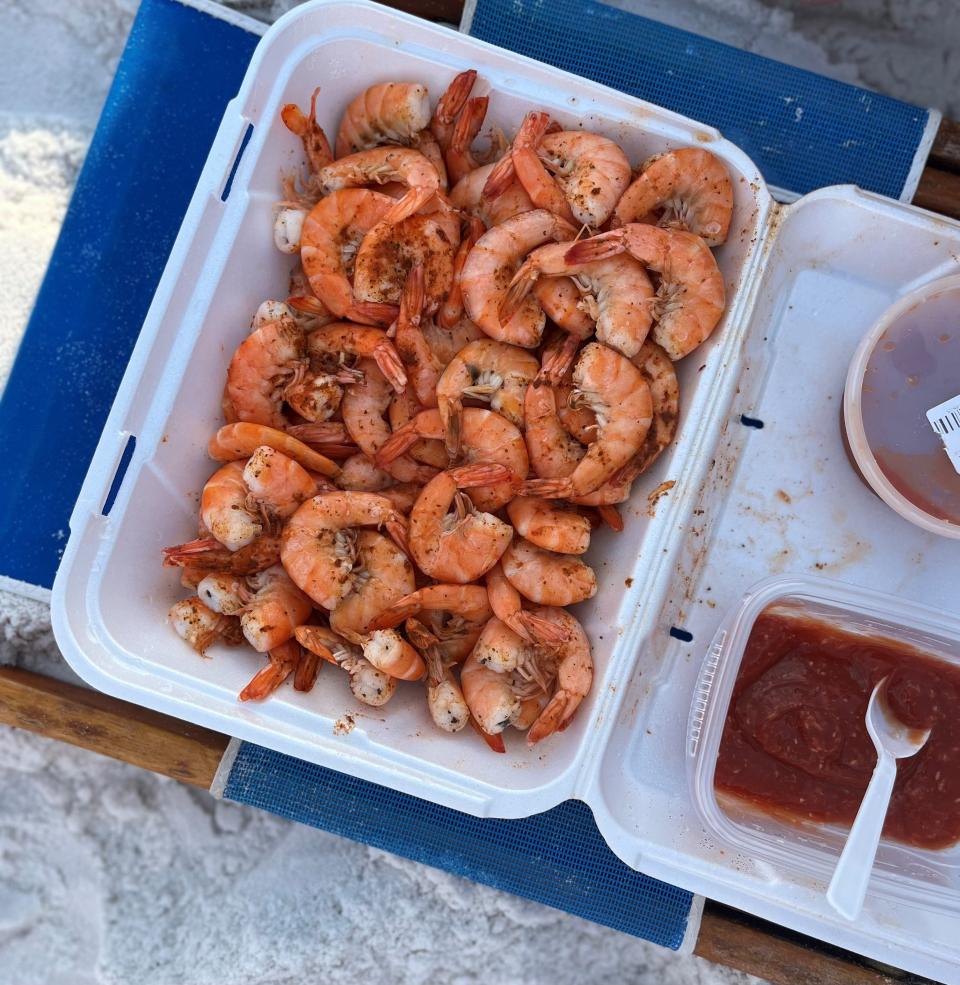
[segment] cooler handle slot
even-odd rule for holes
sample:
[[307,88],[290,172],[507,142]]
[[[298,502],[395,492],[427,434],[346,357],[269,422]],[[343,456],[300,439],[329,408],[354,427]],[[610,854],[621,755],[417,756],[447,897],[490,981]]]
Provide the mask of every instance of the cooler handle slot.
[[136,436],[132,435],[128,436],[114,473],[101,509],[101,516],[109,516],[118,495],[134,453],[136,446]]

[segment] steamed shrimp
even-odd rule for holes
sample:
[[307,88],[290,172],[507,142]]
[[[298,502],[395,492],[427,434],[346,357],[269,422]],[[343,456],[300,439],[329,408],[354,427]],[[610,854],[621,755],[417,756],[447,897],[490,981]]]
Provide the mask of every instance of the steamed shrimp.
[[268,651],[268,664],[259,670],[238,695],[239,701],[262,700],[274,693],[289,676],[297,671],[302,659],[303,651],[295,639],[289,639]]
[[490,485],[512,479],[509,470],[499,465],[470,465],[440,473],[424,487],[410,515],[410,548],[413,559],[421,570],[430,577],[446,582],[466,584],[479,578],[495,564],[508,545],[512,534],[512,528],[491,514],[477,510],[469,498],[460,491],[465,488]]
[[396,679],[378,669],[362,656],[360,648],[350,643],[325,626],[303,625],[296,628],[295,635],[297,642],[307,650],[338,666],[348,674],[350,690],[359,701],[375,707],[383,706],[395,693],[397,685]]
[[[465,464],[491,463],[504,466],[516,480],[525,478],[528,470],[528,456],[523,436],[517,427],[496,412],[475,408],[466,408],[463,412],[461,431],[461,456]],[[442,439],[446,433],[438,410],[427,410],[422,412],[397,431],[378,453],[378,462],[385,462],[409,449],[417,439]],[[492,512],[509,503],[515,493],[514,481],[508,480],[472,489],[470,498],[477,509]]]
[[341,358],[345,355],[373,359],[395,390],[403,390],[407,383],[407,376],[399,353],[393,343],[382,329],[366,325],[359,325],[349,322],[336,322],[311,331],[307,338],[307,348],[312,357],[332,357]]
[[592,569],[577,556],[557,553],[540,548],[518,536],[514,538],[503,554],[501,561],[504,575],[513,587],[525,598],[542,605],[567,606],[593,597],[597,590],[596,576]]
[[528,744],[532,746],[568,725],[591,688],[593,679],[593,661],[589,639],[578,620],[563,608],[541,607],[533,610],[536,615],[561,627],[568,635],[568,640],[560,646],[553,657],[555,663],[556,685],[550,700],[529,729],[527,737]]
[[[390,427],[385,418],[391,404],[393,394],[385,378],[372,361],[362,360],[357,367],[363,374],[363,382],[352,385],[345,394],[342,406],[343,419],[351,437],[365,455],[372,459],[391,436]],[[425,483],[436,474],[436,469],[417,462],[408,456],[402,455],[383,467],[397,480],[403,482]]]
[[385,527],[396,541],[405,542],[405,522],[385,497],[373,493],[333,492],[320,494],[303,503],[288,521],[281,536],[281,562],[295,584],[317,604],[329,610],[334,610],[352,590],[356,539],[351,532],[354,528],[368,526]]
[[710,246],[720,246],[727,238],[733,207],[733,189],[729,174],[723,162],[710,152],[700,148],[681,148],[653,158],[623,194],[616,206],[613,222],[614,227],[636,222],[653,222],[663,227],[686,230],[701,237]]
[[446,616],[453,616],[476,628],[478,633],[492,614],[486,588],[481,585],[456,583],[458,584],[436,584],[424,587],[394,602],[382,612],[373,624],[373,628],[390,629],[411,618],[419,616],[424,613],[441,612]]
[[277,536],[265,534],[233,553],[211,537],[204,537],[182,544],[163,549],[163,566],[168,567],[177,567],[190,570],[195,573],[218,572],[235,575],[249,575],[269,568],[280,560],[280,542]]
[[201,494],[200,515],[203,524],[213,537],[231,551],[235,551],[249,544],[263,533],[263,524],[256,510],[248,508],[248,489],[244,479],[244,464],[241,460],[228,463],[214,473],[204,486]]
[[421,330],[421,322],[424,317],[425,298],[424,268],[417,264],[409,272],[401,299],[400,311],[395,327],[396,346],[407,370],[413,391],[419,404],[426,408],[435,407],[437,401],[436,392],[437,384],[444,367],[431,350]]
[[340,532],[338,550],[345,553],[352,563],[345,584],[347,589],[328,618],[331,628],[348,640],[362,645],[375,620],[390,604],[413,591],[416,585],[413,568],[405,554],[388,538],[372,530],[349,530]]
[[344,188],[333,192],[320,200],[304,219],[300,242],[300,253],[303,270],[313,293],[336,317],[369,324],[390,325],[396,313],[395,305],[355,298],[350,278],[353,273],[356,254],[366,234],[382,220],[395,204],[389,197],[365,188]]
[[316,102],[320,90],[319,86],[314,89],[310,100],[309,115],[304,114],[302,110],[294,103],[285,104],[281,110],[281,119],[288,130],[301,139],[311,176],[334,160],[329,142],[316,117]]
[[547,500],[530,497],[516,497],[507,504],[507,512],[511,523],[518,534],[534,545],[553,552],[578,555],[586,553],[589,547],[591,530],[590,520],[577,510]]
[[338,130],[335,145],[337,159],[386,144],[397,144],[409,146],[432,121],[427,86],[414,83],[392,82],[379,84],[369,87],[352,100],[345,111]]
[[305,444],[285,432],[262,425],[241,422],[226,425],[218,430],[208,442],[208,454],[216,461],[227,462],[248,458],[261,446],[266,445],[289,457],[309,471],[328,477],[336,477],[340,470],[335,462],[314,451]]
[[534,348],[539,344],[545,323],[545,315],[534,297],[526,297],[505,323],[500,320],[500,308],[513,275],[531,250],[550,240],[563,241],[574,239],[576,230],[569,224],[543,208],[514,216],[491,229],[480,238],[466,259],[460,279],[465,309],[469,318],[491,338],[527,348]]
[[489,96],[470,98],[465,105],[458,119],[444,158],[449,180],[453,185],[483,164],[488,162],[472,151],[471,146],[481,130],[487,112]]
[[242,636],[238,619],[218,613],[210,609],[197,596],[175,602],[168,612],[168,618],[175,632],[197,652],[202,656],[209,647],[218,640],[232,645],[240,642]]
[[452,138],[457,120],[469,96],[477,77],[477,70],[471,69],[457,74],[439,99],[429,123],[430,130],[442,150],[446,151]]
[[426,671],[425,661],[417,651],[395,630],[375,630],[364,639],[361,645],[365,658],[376,668],[400,680],[415,681],[421,679]]
[[573,264],[565,259],[572,243],[544,245],[533,252],[517,271],[505,296],[500,315],[507,320],[541,277],[570,275],[585,292],[581,302],[596,326],[596,338],[630,358],[638,352],[651,326],[651,305],[654,289],[643,265],[630,256],[622,254],[589,263]]
[[465,261],[473,247],[485,231],[485,226],[479,218],[470,216],[466,218],[467,232],[462,238],[454,259],[449,286],[449,290],[438,310],[437,321],[444,329],[451,330],[463,320],[464,314],[463,301],[460,278]]
[[725,298],[723,278],[712,252],[700,237],[691,233],[632,223],[575,244],[567,253],[567,260],[576,264],[594,261],[627,252],[660,276],[660,282],[651,305],[654,322],[652,337],[674,361],[682,358],[707,339],[723,315]]
[[575,392],[597,416],[596,437],[571,473],[564,477],[548,478],[528,481],[522,488],[523,494],[552,498],[571,498],[584,495],[598,488],[635,454],[643,444],[652,421],[652,399],[649,386],[641,373],[628,359],[611,349],[597,343],[590,343],[582,351],[574,371]]
[[287,389],[302,378],[306,370],[305,348],[303,333],[290,316],[286,315],[258,326],[236,349],[229,364],[223,398],[223,411],[228,421],[242,421],[282,429],[286,422],[283,407]]
[[439,197],[441,180],[437,169],[424,154],[410,148],[389,146],[369,149],[340,158],[317,172],[316,179],[320,192],[325,195],[337,190],[353,187],[399,181],[409,188],[399,201],[393,202],[383,218],[389,222],[398,222],[434,201],[440,206],[445,207]]
[[407,279],[412,269],[419,267],[423,270],[424,307],[428,314],[436,311],[452,283],[455,255],[460,239],[460,220],[454,213],[434,213],[426,215],[415,214],[397,222],[379,221],[365,236],[357,253],[353,288],[355,297],[364,302],[380,302],[399,303]]
[[311,601],[292,581],[283,567],[277,565],[248,577],[248,583],[252,591],[251,597],[245,605],[240,617],[243,634],[247,641],[257,652],[265,652],[281,645],[292,637],[296,626],[305,621],[312,611]]
[[497,165],[489,164],[480,167],[468,174],[455,184],[450,193],[450,203],[455,208],[476,216],[488,227],[493,227],[519,214],[533,210],[535,207],[523,187],[518,181],[512,180],[496,198],[484,198],[483,194],[485,186]]
[[[243,479],[249,498],[269,520],[286,519],[298,508],[301,503],[318,492],[318,482],[300,464],[270,446],[259,446],[243,467]],[[234,461],[231,466],[240,464]]]
[[492,410],[502,415],[521,429],[524,423],[523,401],[527,386],[537,375],[540,365],[535,356],[515,346],[488,339],[483,339],[468,344],[449,363],[438,381],[436,394],[439,413],[443,422],[448,453],[454,457],[460,454],[461,446],[460,432],[463,412],[463,400],[468,398],[488,401]]
[[526,419],[525,436],[531,468],[541,479],[554,479],[569,476],[575,469],[586,453],[586,448],[575,439],[563,425],[558,412],[557,394],[550,385],[532,384],[527,389],[524,402]]
[[494,615],[517,635],[529,642],[548,647],[554,647],[565,638],[553,623],[545,622],[523,608],[523,598],[504,575],[502,564],[499,562],[486,573],[485,580],[489,603]]
[[461,685],[465,701],[471,714],[486,734],[497,735],[517,720],[521,713],[521,701],[512,688],[509,675],[495,671],[471,654],[461,668]]

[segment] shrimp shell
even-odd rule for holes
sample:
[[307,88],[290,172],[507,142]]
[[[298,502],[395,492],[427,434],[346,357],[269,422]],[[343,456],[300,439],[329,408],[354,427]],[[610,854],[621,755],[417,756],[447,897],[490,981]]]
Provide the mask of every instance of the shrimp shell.
[[427,86],[415,83],[392,82],[373,85],[362,92],[351,101],[343,115],[335,142],[336,157],[339,158],[389,143],[408,145],[430,124],[431,114]]
[[555,553],[538,547],[520,537],[515,537],[502,556],[501,562],[505,578],[526,598],[541,605],[566,606],[594,597],[597,590],[596,576],[591,568],[577,556]]

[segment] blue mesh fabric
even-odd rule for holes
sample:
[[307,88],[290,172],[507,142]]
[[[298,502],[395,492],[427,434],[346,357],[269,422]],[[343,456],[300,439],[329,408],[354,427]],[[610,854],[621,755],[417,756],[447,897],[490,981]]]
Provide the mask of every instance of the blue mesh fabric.
[[800,194],[828,185],[850,183],[897,199],[901,195],[929,116],[928,110],[774,61],[589,0],[478,0],[469,33],[478,38],[607,85],[716,127],[755,161],[768,184]]
[[634,871],[615,856],[602,840],[586,804],[570,800],[547,812],[519,820],[480,819],[251,744],[242,743],[223,794],[229,799],[264,809],[275,814],[341,835],[547,905],[677,950],[684,938],[692,894]]

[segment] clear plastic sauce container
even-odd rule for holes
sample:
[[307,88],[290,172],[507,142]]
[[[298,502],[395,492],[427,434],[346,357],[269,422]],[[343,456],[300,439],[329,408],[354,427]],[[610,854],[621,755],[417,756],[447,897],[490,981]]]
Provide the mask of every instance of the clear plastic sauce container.
[[[688,731],[688,774],[692,798],[704,826],[720,843],[754,864],[770,866],[779,874],[828,881],[847,837],[848,823],[800,818],[797,801],[777,811],[775,794],[755,801],[721,788],[717,768],[727,720],[748,641],[760,615],[771,612],[792,617],[807,625],[816,621],[841,634],[863,638],[866,645],[881,639],[901,648],[903,652],[920,651],[924,670],[941,664],[945,675],[955,678],[960,672],[960,618],[886,594],[813,576],[770,577],[750,590],[737,608],[727,615],[706,655],[690,711]],[[882,838],[870,891],[888,899],[960,915],[960,841],[937,847],[923,847],[886,837]],[[790,680],[776,682],[773,701],[798,704],[790,695]],[[839,734],[845,741],[850,735],[838,721]],[[858,770],[868,777],[868,766],[859,763]],[[815,729],[823,725],[812,716]]]
[[[943,440],[928,420],[927,411],[960,396],[960,275],[935,281],[905,296],[887,311],[862,341],[850,364],[844,395],[844,424],[849,448],[860,473],[876,493],[903,517],[924,528],[951,537],[960,537],[960,474],[945,450]],[[960,439],[960,417],[945,424]]]

